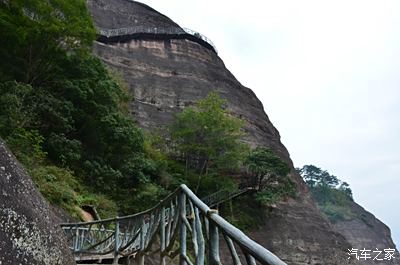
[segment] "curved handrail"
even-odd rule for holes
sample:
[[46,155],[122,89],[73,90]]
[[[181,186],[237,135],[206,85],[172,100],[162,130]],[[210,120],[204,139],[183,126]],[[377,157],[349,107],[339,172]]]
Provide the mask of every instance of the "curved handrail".
[[[175,257],[174,253],[179,253],[180,264],[184,265],[199,264],[204,264],[206,252],[208,255],[209,264],[217,265],[221,264],[219,254],[219,234],[223,235],[232,258],[234,264],[242,264],[241,258],[235,246],[239,247],[248,265],[255,265],[257,260],[260,264],[269,265],[286,265],[280,259],[263,247],[249,238],[245,234],[221,217],[216,210],[211,209],[202,201],[185,185],[181,186],[154,207],[138,214],[98,221],[67,224],[61,225],[70,240],[70,247],[75,254],[96,254],[104,255],[112,252],[115,263],[121,257],[135,254],[139,259],[139,264],[144,264],[145,256],[159,238],[161,264],[166,264],[166,259]],[[193,246],[190,251],[194,253],[188,254],[187,243],[187,238],[191,239]],[[179,248],[174,250],[177,244],[174,243],[179,240]],[[192,261],[190,257],[194,257],[196,261]]]
[[137,26],[132,26],[130,27],[116,28],[114,29],[98,28],[98,34],[103,37],[110,38],[123,36],[127,36],[137,34],[144,34],[167,35],[183,35],[181,36],[189,35],[195,38],[205,42],[209,44],[212,48],[217,53],[216,47],[212,41],[208,38],[202,34],[193,30],[187,28],[171,27],[159,27]]

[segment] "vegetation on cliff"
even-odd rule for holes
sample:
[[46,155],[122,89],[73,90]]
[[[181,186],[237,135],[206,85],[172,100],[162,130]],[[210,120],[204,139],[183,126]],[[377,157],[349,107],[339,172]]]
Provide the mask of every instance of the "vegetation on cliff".
[[2,45],[0,51],[3,59],[0,66],[0,134],[28,169],[44,195],[52,202],[71,210],[83,203],[93,203],[106,210],[105,214],[115,214],[116,206],[113,201],[118,202],[133,189],[146,183],[148,177],[155,169],[151,160],[146,157],[142,132],[136,126],[128,113],[127,105],[130,98],[127,92],[107,70],[100,61],[91,55],[90,48],[95,36],[95,30],[85,6],[85,1],[76,0],[67,2],[63,1],[1,1],[0,20]]
[[350,203],[353,201],[352,192],[348,183],[342,181],[337,177],[324,170],[313,165],[306,165],[301,168],[296,169],[303,178],[310,190],[313,197],[321,211],[327,216],[330,221],[334,223],[340,220],[350,220],[357,216],[352,212]]
[[246,163],[250,177],[256,178],[260,186],[265,185],[254,199],[260,204],[269,204],[291,195],[291,183],[286,176],[290,169],[269,149],[257,149],[251,152],[249,147],[240,140],[243,135],[244,121],[229,114],[225,106],[227,102],[212,92],[203,100],[177,114],[174,122],[163,136],[147,135],[137,127],[128,110],[128,104],[131,98],[123,83],[116,75],[109,72],[100,61],[91,54],[91,45],[95,37],[95,30],[83,0],[64,1],[58,0],[47,2],[37,0],[25,1],[0,1],[0,37],[2,41],[0,52],[2,59],[0,63],[0,135],[28,170],[43,195],[51,202],[64,208],[78,217],[77,207],[87,204],[96,206],[102,217],[140,211],[154,204],[169,191],[181,183],[187,183],[202,196],[221,189],[234,190],[238,188],[242,165]]
[[[184,165],[185,175],[186,179],[196,191],[201,194],[205,194],[229,187],[226,183],[232,181],[232,175],[237,173],[242,162],[248,151],[248,146],[241,141],[241,138],[244,134],[243,129],[244,121],[236,117],[230,116],[225,108],[226,100],[221,99],[216,92],[211,92],[206,98],[197,102],[195,106],[185,108],[182,112],[177,114],[173,123],[170,127],[170,134],[169,153],[170,157]],[[188,174],[189,169],[192,174]]]
[[253,186],[257,187],[258,191],[256,197],[257,201],[263,204],[273,204],[286,197],[294,197],[296,194],[296,189],[294,183],[289,179],[288,175],[290,172],[289,166],[278,157],[272,150],[266,148],[258,147],[256,149],[252,150],[246,158],[244,162],[251,180],[253,181]]

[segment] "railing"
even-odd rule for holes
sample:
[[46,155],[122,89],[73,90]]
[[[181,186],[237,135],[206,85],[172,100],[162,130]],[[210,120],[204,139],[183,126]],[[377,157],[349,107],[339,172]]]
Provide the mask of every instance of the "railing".
[[223,203],[228,200],[235,198],[243,194],[254,190],[254,188],[248,187],[234,191],[221,190],[205,197],[201,198],[201,199],[204,203],[210,207],[213,207]]
[[135,34],[145,34],[168,35],[189,35],[195,38],[205,42],[209,44],[214,50],[217,53],[216,47],[210,39],[203,35],[197,32],[187,28],[171,27],[156,27],[136,26],[131,27],[127,27],[114,29],[109,29],[99,28],[98,33],[102,36],[109,38],[121,36],[127,36]]
[[[238,265],[245,262],[249,265],[261,264],[278,265],[286,264],[262,246],[248,238],[245,234],[218,215],[217,211],[211,209],[203,202],[185,185],[181,185],[179,188],[156,206],[144,212],[129,216],[90,222],[61,225],[70,240],[70,247],[76,255],[108,255],[114,258],[113,264],[117,264],[119,258],[134,255],[140,265],[144,265],[145,259],[156,247],[156,251],[160,256],[160,264],[165,265],[168,259],[173,259],[179,255],[179,265],[185,265],[202,264],[221,265],[219,235],[223,236],[232,259],[233,264]],[[188,241],[192,242],[188,248]]]

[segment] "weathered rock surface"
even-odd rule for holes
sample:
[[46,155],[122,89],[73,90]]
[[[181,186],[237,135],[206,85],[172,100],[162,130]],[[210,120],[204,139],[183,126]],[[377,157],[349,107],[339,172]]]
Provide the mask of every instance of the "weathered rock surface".
[[[371,259],[366,259],[362,264],[370,265],[400,264],[400,258],[398,250],[394,253],[395,259],[389,260],[389,257],[385,257],[384,249],[396,249],[391,237],[390,229],[373,215],[356,203],[352,203],[351,210],[357,217],[351,220],[343,221],[339,221],[333,224],[335,229],[341,234],[344,235],[347,240],[351,244],[352,248],[360,250],[362,249],[371,250],[371,252],[365,252],[370,254]],[[382,253],[376,252],[372,251],[382,251]],[[379,259],[384,259],[380,261]]]
[[[215,52],[206,47],[187,39],[176,39],[165,36],[147,36],[128,39],[124,38],[120,42],[110,43],[95,42],[94,52],[112,69],[122,74],[135,98],[130,107],[132,112],[141,127],[150,131],[157,130],[171,122],[174,113],[204,97],[212,90],[217,90],[223,98],[227,99],[229,108],[231,112],[247,121],[246,129],[248,136],[245,140],[253,146],[266,146],[271,148],[292,166],[289,154],[281,142],[279,133],[269,120],[261,103],[253,92],[239,83]],[[347,249],[352,247],[345,238],[334,230],[331,225],[321,214],[310,197],[307,189],[299,175],[293,173],[291,177],[297,183],[300,193],[297,199],[279,204],[268,216],[268,220],[263,229],[253,232],[251,236],[275,253],[289,264],[349,264]],[[88,4],[97,26],[104,28],[130,27],[137,25],[148,25],[152,27],[180,27],[165,16],[142,4],[126,0],[89,0]]]
[[16,159],[6,147],[0,138],[0,265],[70,265],[75,264],[74,260],[67,246],[63,233],[59,226],[59,220],[52,212],[49,206],[35,187],[33,182]]

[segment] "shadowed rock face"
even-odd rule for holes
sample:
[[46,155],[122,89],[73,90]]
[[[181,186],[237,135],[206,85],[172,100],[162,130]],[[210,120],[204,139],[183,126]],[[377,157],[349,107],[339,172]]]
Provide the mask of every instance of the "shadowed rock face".
[[59,226],[59,220],[54,215],[47,204],[44,199],[36,189],[32,181],[15,158],[0,139],[0,265],[71,265],[75,263],[71,254],[67,246],[67,242]]
[[[293,167],[289,154],[281,142],[279,133],[272,124],[264,111],[262,104],[251,90],[241,85],[225,66],[223,62],[214,52],[198,43],[185,39],[155,38],[137,38],[114,43],[95,43],[94,52],[112,69],[122,74],[134,97],[131,107],[132,114],[143,129],[151,131],[158,130],[172,121],[173,114],[203,98],[212,90],[217,90],[228,102],[228,107],[232,114],[245,119],[247,123],[246,130],[248,134],[245,140],[253,146],[264,146],[272,148],[283,159]],[[297,199],[281,203],[268,214],[267,222],[261,230],[252,232],[251,236],[289,264],[353,264],[348,260],[347,249],[352,247],[343,236],[336,232],[315,206],[309,195],[308,190],[298,174],[294,173],[290,176],[296,182],[300,192]],[[133,1],[123,0],[90,0],[89,4],[95,23],[100,27],[107,28],[128,27],[138,25],[149,25],[157,27],[170,26],[179,27],[176,23],[150,8]]]

